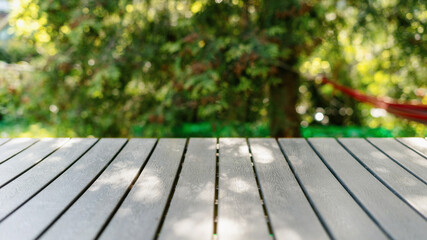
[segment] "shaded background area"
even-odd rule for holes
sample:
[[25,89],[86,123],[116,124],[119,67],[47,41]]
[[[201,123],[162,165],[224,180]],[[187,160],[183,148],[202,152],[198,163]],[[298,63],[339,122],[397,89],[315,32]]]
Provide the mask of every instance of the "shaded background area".
[[427,127],[422,124],[394,117],[384,111],[355,101],[319,81],[322,74],[342,84],[372,95],[427,104],[427,32],[427,4],[422,1],[375,0],[371,1],[332,0],[324,1],[228,0],[160,0],[78,1],[0,0],[0,137],[31,136],[156,136],[305,136],[427,136]]

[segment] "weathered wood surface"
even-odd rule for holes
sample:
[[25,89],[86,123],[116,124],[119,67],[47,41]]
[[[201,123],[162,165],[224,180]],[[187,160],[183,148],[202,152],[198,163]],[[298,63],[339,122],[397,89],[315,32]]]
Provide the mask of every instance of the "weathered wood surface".
[[254,163],[266,207],[276,239],[328,239],[328,236],[299,185],[285,159],[275,139],[249,139],[250,146],[254,161]]
[[314,207],[319,213],[319,215],[332,236],[337,239],[385,239],[386,237],[380,229],[356,202],[341,184],[328,169],[310,146],[305,139],[279,139],[281,146],[295,172],[296,177],[300,180],[301,184],[312,202]]
[[0,186],[3,186],[42,160],[69,140],[70,139],[62,138],[55,139],[51,138],[46,138],[48,139],[43,139],[30,147],[24,150],[19,154],[4,162],[0,166]]
[[132,139],[123,149],[108,167],[90,187],[53,225],[40,239],[58,239],[58,235],[63,239],[94,239],[128,188],[146,160],[155,143],[155,139]]
[[93,181],[98,175],[114,157],[125,142],[125,139],[102,139],[76,163],[51,183],[42,191],[29,200],[29,201],[0,223],[0,239],[33,239],[37,237],[64,211],[72,204],[75,200]]
[[218,198],[218,238],[227,240],[240,239],[267,239],[269,234],[268,227],[264,213],[251,161],[249,150],[245,139],[241,138],[223,138],[219,140],[219,180],[218,185],[219,189]]
[[6,142],[3,142],[0,147],[0,163],[4,162],[26,148],[38,141],[38,139],[24,138],[17,138]]
[[1,145],[10,140],[9,138],[0,138],[0,145]]
[[170,239],[197,240],[212,240],[215,197],[216,158],[217,143],[215,139],[209,139],[190,139],[180,176],[169,208],[160,234],[159,239],[166,240]]
[[420,154],[425,157],[427,157],[427,146],[425,143],[425,139],[419,138],[397,138],[397,140],[410,148],[414,150]]
[[174,182],[183,154],[186,142],[184,139],[160,139],[149,161],[142,172],[131,191],[122,204],[107,226],[99,239],[139,239],[144,238],[151,239],[156,237],[158,227]]
[[416,176],[425,183],[427,184],[427,159],[421,156],[411,149],[398,142],[397,140],[390,138],[368,138],[368,142],[369,141],[388,156],[403,167]]
[[376,177],[384,183],[390,190],[394,192],[422,215],[427,221],[427,185],[422,182],[390,159],[380,151],[363,139],[338,139],[342,144]]
[[76,160],[91,146],[96,142],[96,139],[80,139],[76,138],[69,141],[64,146],[18,178],[2,188],[0,188],[0,220],[6,217],[10,213],[39,191]]
[[148,139],[0,139],[0,239],[176,239],[211,239],[215,240],[246,239],[427,239],[427,140],[423,138],[369,139],[352,138],[280,139],[263,138],[251,139],[237,138]]
[[341,147],[339,143],[334,139],[327,139],[317,138],[308,140],[325,163],[348,190],[360,203],[392,238],[399,239],[421,239],[427,237],[427,222],[423,218],[379,181],[354,159],[351,154]]

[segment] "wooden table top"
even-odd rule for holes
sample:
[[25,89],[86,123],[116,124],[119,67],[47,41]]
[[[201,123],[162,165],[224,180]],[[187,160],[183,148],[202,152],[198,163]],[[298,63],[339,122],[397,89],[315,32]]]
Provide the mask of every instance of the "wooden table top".
[[427,140],[422,138],[312,138],[308,139],[296,138],[277,139],[269,138],[192,138],[188,139],[106,138],[45,138],[41,139],[15,138],[11,139],[0,139],[0,239],[163,239],[231,240],[290,239],[427,239]]

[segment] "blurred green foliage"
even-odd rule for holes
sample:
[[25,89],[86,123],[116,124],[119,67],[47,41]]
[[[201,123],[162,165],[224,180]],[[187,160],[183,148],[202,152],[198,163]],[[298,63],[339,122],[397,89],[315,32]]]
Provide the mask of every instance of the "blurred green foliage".
[[[47,132],[51,135],[86,136],[352,136],[427,136],[427,126],[386,115],[374,115],[370,106],[358,103],[327,86],[320,86],[315,80],[319,74],[324,74],[341,83],[376,96],[387,96],[401,100],[413,100],[427,104],[427,33],[427,3],[416,0],[400,1],[394,0],[360,1],[328,0],[279,1],[275,0],[174,0],[63,1],[17,0],[13,2],[10,23],[14,39],[0,46],[0,60],[8,63],[29,62],[33,68],[30,72],[2,67],[0,75],[0,129],[13,137],[18,131],[9,130],[14,123],[21,132]],[[363,126],[361,127],[326,127],[330,126]]]

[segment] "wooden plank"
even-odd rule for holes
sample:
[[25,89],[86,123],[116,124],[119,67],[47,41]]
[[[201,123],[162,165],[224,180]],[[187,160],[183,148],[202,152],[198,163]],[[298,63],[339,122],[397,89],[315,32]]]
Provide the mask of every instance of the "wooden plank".
[[392,138],[368,138],[368,141],[375,145],[380,149],[388,156],[392,159],[397,162],[403,167],[417,176],[422,181],[427,184],[427,160],[407,147]]
[[0,145],[2,145],[11,139],[7,138],[0,138]]
[[100,237],[100,239],[153,239],[155,235],[170,194],[184,150],[186,139],[160,139],[153,153],[134,186]]
[[17,154],[21,151],[28,147],[32,144],[38,141],[38,139],[26,138],[16,138],[7,142],[0,146],[0,164]]
[[269,232],[266,220],[261,203],[261,201],[250,157],[248,146],[245,139],[241,138],[221,138],[219,141],[219,179],[218,183],[219,187],[218,200],[218,220],[217,231],[218,239],[225,240],[231,239],[234,240],[243,239],[247,240],[254,239],[269,239]]
[[143,165],[152,149],[157,139],[131,139],[119,154],[101,175],[79,199],[48,229],[46,233],[42,235],[41,239],[52,239],[57,240],[59,235],[63,239],[95,239],[98,233],[125,193]]
[[215,186],[216,166],[216,139],[210,138],[208,139],[190,139],[180,176],[167,214],[160,233],[159,240],[175,239],[196,240],[211,240],[213,235],[214,215]]
[[383,181],[383,183],[391,189],[427,219],[427,186],[394,162],[364,139],[347,138],[343,138],[338,140],[366,167],[375,175]]
[[[311,201],[329,230],[331,235],[336,239],[388,239],[380,228],[375,224],[327,168],[309,145],[305,139],[280,139],[279,142],[295,173]],[[315,236],[309,239],[318,239]]]
[[87,153],[43,190],[12,214],[0,223],[0,239],[33,239],[40,235],[63,211],[79,197],[111,160],[127,140],[125,139],[102,139],[94,146]]
[[41,161],[48,155],[60,147],[68,141],[69,141],[69,138],[46,138],[41,140],[25,150],[20,153],[9,160],[0,165],[0,188],[21,174],[25,171]]
[[317,138],[311,138],[309,141],[327,165],[339,180],[359,203],[382,227],[392,238],[399,239],[424,239],[427,234],[427,222],[418,214],[389,190],[352,157],[335,139]]
[[259,181],[259,183],[266,207],[271,223],[275,239],[329,239],[329,238],[295,178],[275,139],[249,139],[249,143],[253,158],[254,164]]
[[424,139],[422,138],[409,137],[405,138],[397,138],[397,140],[415,151],[427,158],[427,141]]
[[18,178],[2,188],[0,188],[0,220],[4,219],[10,213],[21,205],[35,194],[69,166],[91,146],[96,142],[96,139],[80,139],[76,138],[70,140],[57,151]]

